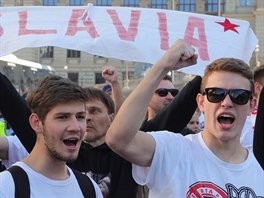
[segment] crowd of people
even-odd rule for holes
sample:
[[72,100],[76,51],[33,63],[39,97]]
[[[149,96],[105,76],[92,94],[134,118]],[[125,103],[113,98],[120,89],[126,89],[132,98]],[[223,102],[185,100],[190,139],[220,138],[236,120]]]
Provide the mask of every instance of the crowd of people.
[[[0,156],[6,169],[0,173],[0,197],[12,197],[16,194],[21,194],[17,182],[28,183],[22,190],[23,195],[27,189],[31,197],[102,197],[106,198],[173,197],[244,197],[264,197],[264,131],[263,127],[264,79],[264,65],[259,67],[253,72],[247,64],[236,58],[223,58],[216,60],[207,66],[203,77],[197,76],[178,91],[174,86],[167,72],[196,64],[197,56],[194,49],[182,40],[177,40],[173,46],[155,63],[145,77],[126,99],[123,94],[121,86],[118,80],[118,71],[113,67],[102,67],[102,75],[109,84],[102,89],[91,87],[83,88],[62,77],[54,76],[47,77],[25,99],[16,90],[7,77],[0,73],[0,88],[5,94],[0,97],[0,112],[13,129],[14,135],[0,136]],[[20,170],[27,178],[19,179],[13,175]]]

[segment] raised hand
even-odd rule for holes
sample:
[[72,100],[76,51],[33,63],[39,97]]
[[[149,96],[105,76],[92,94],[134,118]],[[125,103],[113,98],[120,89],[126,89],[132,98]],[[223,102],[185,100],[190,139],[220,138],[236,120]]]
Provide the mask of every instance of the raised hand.
[[177,70],[187,66],[193,65],[197,63],[198,54],[195,54],[195,49],[183,40],[177,40],[172,47],[168,49],[164,55],[160,58],[156,64],[162,66],[168,70]]
[[116,68],[111,66],[104,66],[102,69],[102,77],[111,84],[113,84],[117,82],[118,80],[118,76]]

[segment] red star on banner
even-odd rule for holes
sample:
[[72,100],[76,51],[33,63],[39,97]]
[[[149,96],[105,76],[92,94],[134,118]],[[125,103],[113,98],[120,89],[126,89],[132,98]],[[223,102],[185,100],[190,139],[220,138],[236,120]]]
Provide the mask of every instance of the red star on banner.
[[224,28],[224,32],[228,31],[229,30],[233,31],[239,34],[239,32],[234,28],[239,27],[241,26],[234,24],[233,24],[229,21],[230,20],[226,18],[224,22],[215,22],[223,26]]

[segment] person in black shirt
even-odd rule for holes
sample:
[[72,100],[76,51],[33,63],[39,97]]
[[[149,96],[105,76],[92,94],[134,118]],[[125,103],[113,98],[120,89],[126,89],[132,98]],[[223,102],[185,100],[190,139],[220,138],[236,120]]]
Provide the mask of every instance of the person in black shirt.
[[85,89],[88,97],[88,101],[86,105],[88,114],[87,117],[87,126],[78,157],[74,162],[68,163],[71,167],[91,176],[99,185],[104,197],[136,197],[137,186],[132,177],[131,164],[113,152],[105,143],[105,135],[115,116],[115,109],[113,100],[104,92],[96,88],[89,87]]

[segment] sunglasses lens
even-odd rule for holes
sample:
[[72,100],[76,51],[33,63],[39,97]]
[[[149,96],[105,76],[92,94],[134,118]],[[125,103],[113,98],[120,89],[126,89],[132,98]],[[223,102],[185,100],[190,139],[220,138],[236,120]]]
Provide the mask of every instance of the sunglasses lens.
[[224,100],[228,93],[233,103],[240,105],[243,105],[247,103],[251,97],[252,94],[251,91],[246,90],[242,89],[237,89],[227,90],[220,88],[206,88],[203,93],[205,95],[207,95],[207,98],[209,102],[216,103],[220,102]]
[[236,90],[231,90],[230,92],[230,96],[232,101],[237,104],[242,105],[246,104],[250,98],[251,94],[252,93],[246,90],[238,89],[234,89]]
[[155,92],[161,97],[163,97],[167,96],[168,92],[168,90],[164,89],[159,89]]
[[171,89],[170,92],[173,97],[174,97],[178,94],[178,90],[176,89]]
[[158,89],[154,92],[156,93],[161,97],[166,97],[168,94],[169,91],[174,98],[178,93],[178,90],[176,89],[170,89],[160,88],[162,89]]
[[225,98],[226,94],[225,90],[220,88],[208,88],[207,90],[206,88],[207,95],[206,93],[208,101],[213,102],[211,103],[216,103],[220,102]]

